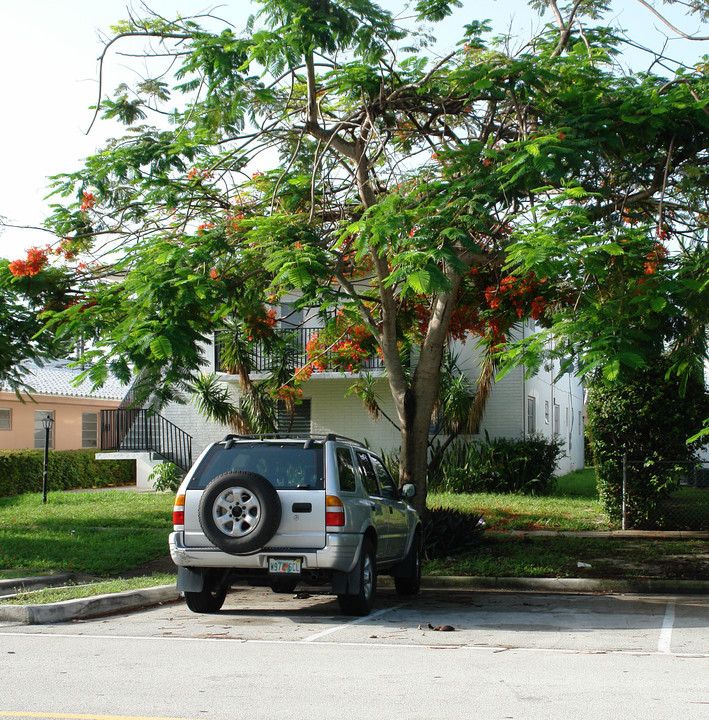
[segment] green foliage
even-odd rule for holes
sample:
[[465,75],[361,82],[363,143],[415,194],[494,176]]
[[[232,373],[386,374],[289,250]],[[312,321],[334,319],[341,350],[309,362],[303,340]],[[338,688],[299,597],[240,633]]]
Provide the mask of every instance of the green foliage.
[[[618,53],[630,44],[603,25],[607,9],[601,0],[557,7],[559,25],[547,25],[518,53],[505,38],[487,40],[488,23],[473,22],[462,28],[458,49],[444,58],[425,56],[426,36],[369,0],[259,0],[260,10],[240,31],[208,14],[210,31],[193,19],[130,18],[110,44],[150,37],[160,44],[160,54],[146,46],[137,86],[121,85],[96,111],[126,123],[125,133],[88,159],[79,171],[54,177],[54,211],[47,224],[59,239],[57,255],[36,273],[0,274],[0,292],[13,291],[15,308],[28,299],[30,327],[43,307],[44,337],[87,340],[88,377],[100,385],[110,372],[123,380],[132,369],[141,372],[158,405],[190,395],[204,366],[203,337],[236,329],[240,345],[232,369],[248,390],[249,358],[263,349],[284,353],[268,371],[273,379],[248,397],[255,418],[266,394],[292,405],[297,399],[292,349],[276,327],[257,333],[252,319],[264,316],[264,305],[297,295],[302,307],[316,308],[327,323],[337,308],[354,318],[383,357],[402,430],[401,480],[417,484],[416,504],[425,502],[425,456],[406,439],[423,436],[435,408],[443,347],[450,338],[481,337],[495,364],[524,363],[532,372],[550,352],[566,360],[578,355],[582,372],[600,371],[609,383],[670,347],[678,375],[700,365],[707,353],[706,328],[709,317],[709,254],[701,236],[708,223],[709,78],[704,61],[671,71],[669,58],[653,57],[652,72],[632,75],[615,63]],[[438,23],[460,4],[455,0],[414,3],[418,19]],[[541,333],[510,344],[510,328],[530,316],[541,323]],[[109,237],[116,252],[87,267],[85,259]],[[9,334],[27,338],[29,330],[7,321]],[[699,0],[687,7],[705,17]],[[271,167],[252,170],[275,155]]]
[[166,462],[156,465],[147,480],[152,483],[154,489],[159,492],[168,491],[175,493],[177,491],[184,475],[177,466],[169,462]]
[[423,543],[424,553],[427,559],[443,558],[454,555],[458,555],[469,552],[481,542],[481,538],[485,525],[481,515],[473,515],[456,510],[437,507],[432,507],[425,514],[423,524]]
[[555,481],[554,472],[564,444],[559,439],[549,440],[538,435],[524,439],[497,438],[492,440],[454,443],[444,453],[437,467],[430,469],[429,484],[430,491],[443,492],[513,492],[534,495],[548,494],[553,490]]
[[[101,487],[135,484],[135,462],[122,460],[95,460],[96,450],[79,450],[55,451],[49,450],[48,487],[50,492],[67,489]],[[18,451],[0,451],[0,497],[11,496],[42,491],[44,450],[20,450]]]
[[626,515],[628,527],[654,527],[662,522],[662,507],[670,492],[676,489],[680,478],[690,472],[696,448],[686,444],[687,437],[701,427],[703,418],[709,415],[709,397],[700,376],[692,375],[687,379],[686,392],[682,392],[682,381],[675,376],[668,375],[670,363],[667,359],[658,359],[654,364],[633,373],[626,373],[622,382],[611,385],[596,383],[590,388],[588,398],[588,431],[598,478],[599,494],[606,510],[614,521],[620,521],[622,505],[623,455],[628,454]]

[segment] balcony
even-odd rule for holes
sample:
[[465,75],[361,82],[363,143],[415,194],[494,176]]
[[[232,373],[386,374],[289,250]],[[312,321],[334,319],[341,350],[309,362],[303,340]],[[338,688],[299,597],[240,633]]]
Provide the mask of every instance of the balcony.
[[[293,328],[280,328],[281,333],[292,334],[293,346],[295,350],[292,360],[294,367],[304,367],[308,361],[306,347],[311,338],[323,328],[318,327],[293,327]],[[269,372],[274,364],[272,358],[261,344],[257,344],[252,359],[254,372]],[[217,333],[215,337],[214,349],[215,353],[215,368],[217,372],[227,372],[222,357],[224,344]],[[384,370],[384,365],[382,359],[378,354],[372,354],[362,365],[362,370]],[[332,358],[328,352],[322,359],[330,364]]]

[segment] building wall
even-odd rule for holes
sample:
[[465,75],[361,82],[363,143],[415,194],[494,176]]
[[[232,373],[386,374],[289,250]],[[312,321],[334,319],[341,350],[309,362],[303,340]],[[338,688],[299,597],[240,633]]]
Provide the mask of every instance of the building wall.
[[100,419],[100,410],[116,408],[120,401],[114,400],[54,396],[48,395],[34,395],[35,403],[28,399],[23,404],[14,393],[1,392],[0,397],[0,409],[9,409],[11,413],[11,430],[0,430],[0,450],[34,449],[35,411],[53,411],[55,420],[53,431],[54,441],[52,446],[54,450],[82,449],[82,414],[90,412],[98,413]]
[[[523,367],[514,369],[492,387],[479,435],[472,439],[484,439],[486,431],[490,437],[522,438],[530,435],[527,400],[531,397],[535,399],[535,432],[549,438],[554,434],[554,405],[559,406],[559,423],[558,434],[564,442],[563,454],[557,471],[562,474],[584,466],[583,447],[583,422],[580,415],[583,407],[583,386],[577,377],[567,373],[555,383],[554,378],[560,369],[557,362],[544,368],[533,378],[525,379]],[[331,432],[365,441],[376,451],[395,452],[401,448],[399,431],[384,416],[375,421],[365,409],[361,400],[353,395],[345,397],[354,379],[339,373],[316,374],[303,387],[303,398],[311,400],[311,432],[321,434]],[[203,419],[192,404],[170,404],[161,414],[193,436],[193,455],[195,459],[208,444],[222,438],[231,429]],[[477,382],[479,354],[472,339],[464,345],[457,345],[453,350],[459,354],[459,367],[473,383]],[[387,380],[383,377],[378,380],[379,402],[386,414],[396,422],[396,415]],[[238,397],[235,376],[221,375],[234,388],[234,396]],[[205,354],[209,359],[214,353],[207,346]],[[550,407],[548,418],[545,412],[546,404]]]
[[[559,361],[547,362],[534,377],[525,378],[525,370],[521,367],[513,369],[503,378],[493,384],[477,439],[484,439],[486,433],[492,439],[500,437],[511,438],[520,438],[535,434],[551,439],[556,434],[563,442],[562,453],[556,472],[561,475],[584,466],[583,382],[572,373],[565,373],[555,381],[560,369]],[[458,343],[452,350],[459,355],[459,366],[472,382],[476,384],[479,372],[479,354],[473,341],[469,340],[465,345]],[[534,428],[529,426],[528,398],[534,398],[535,414]],[[534,331],[533,322],[518,330],[527,334]],[[558,429],[554,423],[554,406],[558,406],[559,418]]]
[[[315,434],[332,432],[365,442],[375,451],[391,452],[400,448],[401,443],[399,431],[382,415],[377,421],[371,416],[360,399],[354,395],[344,397],[354,381],[352,377],[333,376],[331,377],[319,377],[315,376],[303,386],[304,396],[311,398],[312,430]],[[396,415],[387,380],[381,377],[377,384],[380,405],[389,418],[396,422]]]
[[192,457],[194,462],[206,447],[213,442],[223,439],[226,434],[233,431],[228,427],[207,419],[200,414],[190,401],[183,404],[171,403],[160,411],[161,415],[192,437]]

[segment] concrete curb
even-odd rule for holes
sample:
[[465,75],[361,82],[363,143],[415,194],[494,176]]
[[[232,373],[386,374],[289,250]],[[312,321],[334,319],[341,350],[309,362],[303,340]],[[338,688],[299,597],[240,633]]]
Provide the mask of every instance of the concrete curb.
[[[620,580],[616,579],[592,578],[540,578],[444,576],[428,576],[422,578],[422,588],[427,589],[494,590],[533,592],[583,593],[674,594],[709,594],[709,581],[649,579],[643,578]],[[389,577],[382,580],[391,580]]]
[[180,599],[181,593],[172,585],[140,589],[69,600],[56,603],[32,605],[0,605],[0,621],[16,622],[22,624],[50,624],[135,610],[158,604],[172,602]]
[[11,595],[23,590],[36,590],[67,585],[76,579],[76,573],[58,573],[44,576],[31,576],[13,579],[8,579],[0,580],[0,597]]

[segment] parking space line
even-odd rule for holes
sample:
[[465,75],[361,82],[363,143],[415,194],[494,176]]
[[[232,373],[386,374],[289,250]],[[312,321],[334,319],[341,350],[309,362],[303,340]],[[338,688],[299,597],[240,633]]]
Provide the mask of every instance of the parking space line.
[[379,617],[390,612],[400,609],[404,605],[400,605],[381,610],[363,617],[360,617],[346,624],[335,626],[309,637],[299,642],[307,643],[314,642],[328,635]]
[[186,720],[181,718],[142,716],[101,715],[61,713],[25,712],[7,711],[0,711],[0,717],[31,718],[49,720]]
[[675,617],[675,600],[670,600],[666,606],[662,627],[658,643],[658,652],[665,653],[671,653],[671,643],[673,628]]

